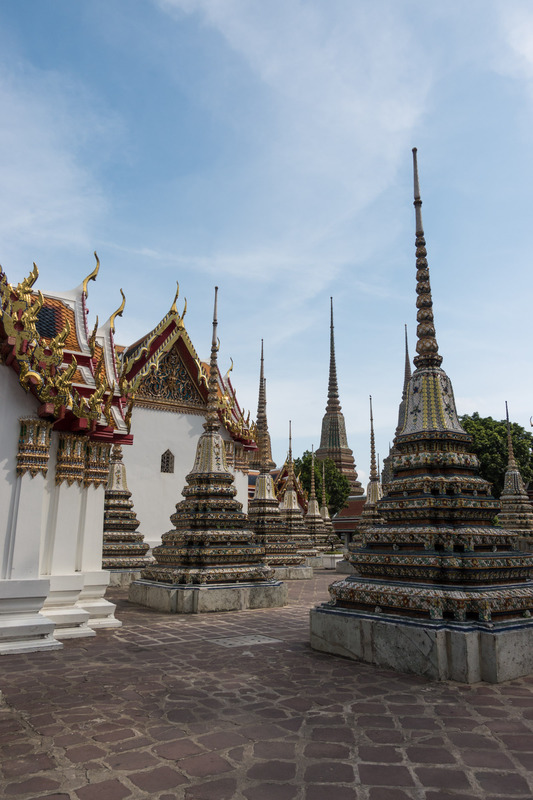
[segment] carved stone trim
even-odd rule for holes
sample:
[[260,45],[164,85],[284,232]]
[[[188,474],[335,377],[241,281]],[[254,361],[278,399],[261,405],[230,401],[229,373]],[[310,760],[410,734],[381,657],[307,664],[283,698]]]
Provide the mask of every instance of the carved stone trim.
[[50,451],[50,438],[52,423],[33,418],[21,418],[17,458],[17,475],[22,476],[28,471],[32,478],[38,473],[47,474]]

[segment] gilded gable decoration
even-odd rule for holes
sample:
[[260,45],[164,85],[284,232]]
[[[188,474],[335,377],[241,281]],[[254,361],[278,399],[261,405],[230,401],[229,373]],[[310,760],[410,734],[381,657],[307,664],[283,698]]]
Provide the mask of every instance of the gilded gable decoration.
[[139,405],[147,405],[172,409],[181,410],[185,407],[192,407],[197,411],[205,409],[205,402],[187,369],[175,343],[169,352],[161,358],[157,367],[154,371],[143,377],[135,394],[135,402]]

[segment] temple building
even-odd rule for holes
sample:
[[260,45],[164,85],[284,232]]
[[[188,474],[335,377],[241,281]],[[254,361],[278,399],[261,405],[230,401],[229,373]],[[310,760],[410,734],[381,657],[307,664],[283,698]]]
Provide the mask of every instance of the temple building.
[[533,509],[527,493],[514,455],[508,411],[506,402],[507,430],[508,452],[508,464],[505,474],[503,491],[500,497],[501,510],[498,516],[499,522],[504,528],[514,531],[520,538],[521,548],[528,551],[533,549]]
[[105,324],[90,331],[87,324],[88,283],[98,274],[98,258],[94,271],[75,290],[53,294],[32,290],[38,276],[37,266],[18,286],[10,285],[4,272],[0,271],[0,440],[3,460],[0,469],[0,504],[6,511],[0,523],[0,653],[29,651],[61,646],[56,639],[95,635],[96,629],[120,626],[114,615],[115,606],[104,598],[110,574],[102,568],[102,518],[111,444],[131,443],[129,386],[118,369],[114,351],[114,320],[123,310],[123,303]]
[[331,458],[337,468],[348,480],[350,484],[350,496],[364,495],[364,490],[358,479],[352,451],[348,445],[345,422],[340,403],[336,367],[333,315],[333,298],[330,298],[331,306],[330,337],[330,356],[328,390],[328,396],[326,410],[322,423],[320,446],[315,453],[318,460]]
[[478,475],[479,462],[471,449],[471,439],[462,428],[457,415],[452,385],[443,369],[436,338],[425,240],[423,230],[416,153],[413,149],[416,224],[417,322],[416,368],[408,383],[404,422],[395,439],[391,478],[377,506],[385,524],[365,528],[362,547],[351,547],[349,558],[358,573],[330,586],[331,603],[319,606],[311,612],[311,644],[314,648],[437,680],[501,682],[533,672],[533,554],[520,552],[518,534],[491,524],[499,505],[490,493],[490,484]]
[[285,605],[287,596],[287,586],[273,579],[273,570],[264,562],[265,548],[256,542],[241,504],[235,498],[234,476],[228,465],[224,440],[220,433],[217,354],[217,288],[215,298],[210,366],[207,381],[207,409],[203,433],[198,441],[193,468],[186,478],[187,484],[182,493],[185,499],[178,503],[171,519],[174,529],[162,535],[162,543],[152,551],[157,563],[144,569],[139,580],[130,585],[130,600],[163,611],[174,613],[195,613],[236,610]]

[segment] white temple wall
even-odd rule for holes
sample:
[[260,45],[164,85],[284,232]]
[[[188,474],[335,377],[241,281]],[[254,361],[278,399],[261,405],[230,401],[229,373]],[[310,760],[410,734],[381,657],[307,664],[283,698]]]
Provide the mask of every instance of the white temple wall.
[[54,623],[39,613],[50,588],[49,579],[39,577],[39,563],[43,507],[46,503],[46,478],[40,472],[33,477],[28,473],[17,477],[17,456],[21,417],[36,417],[37,402],[31,394],[26,394],[20,386],[16,374],[7,366],[0,364],[0,654],[18,653],[62,647],[53,637]]
[[[25,393],[20,386],[16,374],[7,366],[0,364],[0,568],[0,579],[21,578],[36,578],[38,574],[38,562],[40,531],[40,526],[44,479],[42,475],[37,475],[32,479],[28,473],[19,480],[16,472],[19,432],[19,418],[24,417],[36,416],[37,403],[33,395]],[[20,503],[22,493],[25,502]]]
[[[186,484],[186,476],[193,467],[198,439],[203,432],[204,416],[135,406],[132,418],[132,431],[135,443],[130,447],[123,447],[123,458],[126,469],[128,487],[131,492],[135,513],[140,522],[139,529],[150,548],[160,544],[162,534],[172,529],[170,517],[174,512],[176,504],[183,499],[182,490]],[[237,498],[247,509],[247,476],[237,470],[236,477]],[[174,473],[161,472],[161,457],[169,449],[174,457]],[[229,438],[229,434],[222,429],[223,438]]]

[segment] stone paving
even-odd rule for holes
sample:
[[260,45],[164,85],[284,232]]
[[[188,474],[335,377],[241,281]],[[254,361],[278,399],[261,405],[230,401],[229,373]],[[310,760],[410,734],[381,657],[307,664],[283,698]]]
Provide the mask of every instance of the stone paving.
[[336,576],[323,570],[310,581],[290,581],[290,606],[280,609],[175,617],[127,604],[125,591],[114,590],[122,629],[100,633],[94,638],[67,641],[62,651],[0,657],[0,789],[1,798],[71,800],[305,800],[459,800],[533,797],[533,677],[498,686],[434,683],[315,652],[308,645],[308,608],[327,598],[327,586]]

